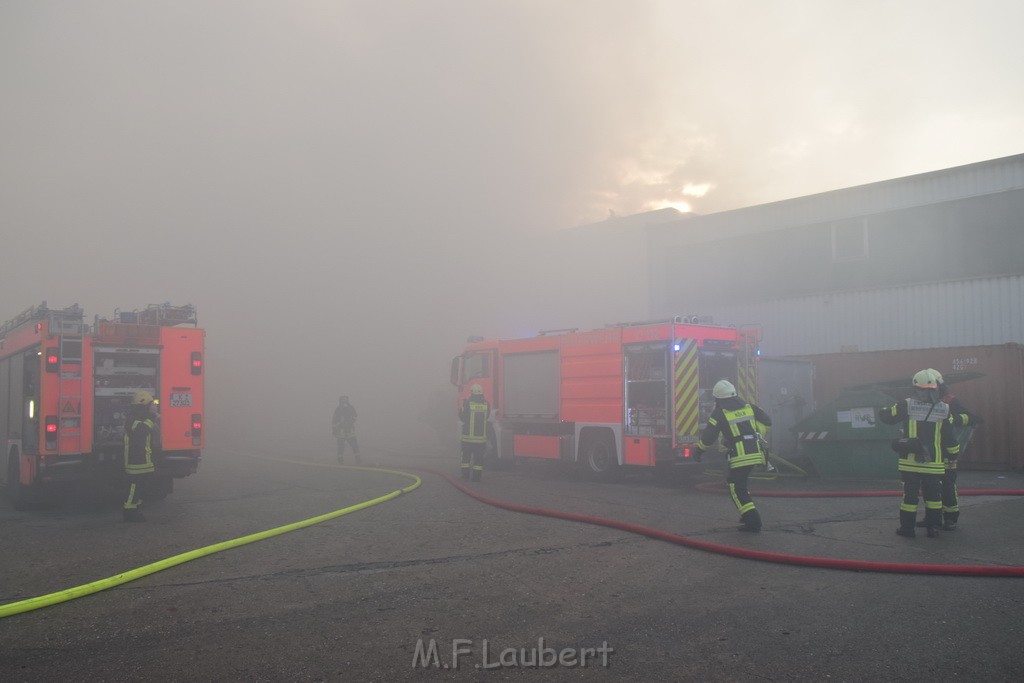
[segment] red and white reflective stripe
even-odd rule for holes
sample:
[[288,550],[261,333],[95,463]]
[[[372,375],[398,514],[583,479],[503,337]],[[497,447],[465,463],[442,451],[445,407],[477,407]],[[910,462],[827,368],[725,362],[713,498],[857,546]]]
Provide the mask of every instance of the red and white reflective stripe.
[[827,438],[829,433],[827,430],[822,432],[809,432],[799,433],[799,438],[802,440],[822,440]]

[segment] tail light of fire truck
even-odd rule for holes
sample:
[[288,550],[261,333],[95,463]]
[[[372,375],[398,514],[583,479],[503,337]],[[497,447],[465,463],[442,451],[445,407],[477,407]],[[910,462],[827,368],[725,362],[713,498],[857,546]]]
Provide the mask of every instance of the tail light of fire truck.
[[54,415],[55,416],[46,416],[45,421],[45,444],[46,450],[57,450],[58,432],[58,417]]
[[684,446],[681,451],[683,458],[688,460],[693,458],[693,448],[690,446]]
[[46,362],[46,372],[57,372],[59,368],[59,355],[58,350],[55,346],[51,348],[47,348],[45,360]]
[[202,374],[202,367],[203,365],[201,352],[191,352],[191,375],[198,375]]
[[201,445],[202,423],[202,414],[193,414],[191,423],[192,427],[192,445],[197,447]]

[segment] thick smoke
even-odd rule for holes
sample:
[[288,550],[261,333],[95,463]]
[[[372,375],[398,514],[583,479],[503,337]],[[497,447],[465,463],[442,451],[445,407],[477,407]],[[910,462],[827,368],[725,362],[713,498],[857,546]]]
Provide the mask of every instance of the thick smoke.
[[211,439],[316,452],[330,447],[329,418],[339,393],[349,394],[360,411],[363,439],[388,448],[437,448],[437,403],[451,400],[447,365],[468,334],[522,335],[547,327],[590,326],[631,318],[646,308],[641,237],[564,228],[683,202],[706,213],[1017,153],[1024,142],[1020,78],[1007,76],[1022,59],[1020,42],[996,34],[1024,20],[1017,5],[993,3],[985,19],[964,23],[951,2],[868,3],[444,2],[137,2],[110,0],[73,4],[40,0],[0,5],[0,127],[0,194],[4,235],[0,319],[46,299],[53,307],[79,302],[91,316],[168,301],[195,304],[207,330]]

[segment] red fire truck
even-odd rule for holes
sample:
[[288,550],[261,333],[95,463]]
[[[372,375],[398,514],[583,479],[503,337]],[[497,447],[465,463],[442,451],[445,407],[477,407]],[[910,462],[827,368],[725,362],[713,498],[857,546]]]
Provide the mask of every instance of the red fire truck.
[[493,410],[488,453],[500,462],[525,457],[581,463],[597,476],[610,476],[622,466],[652,467],[686,462],[715,403],[710,390],[719,379],[730,379],[742,397],[756,401],[756,366],[759,338],[757,328],[743,329],[710,325],[696,316],[678,316],[669,320],[618,324],[591,331],[553,330],[525,339],[494,339],[470,338],[462,354],[451,361],[451,380],[459,389],[459,406],[475,383],[480,385]]
[[96,318],[93,326],[83,323],[83,310],[76,305],[62,309],[51,309],[43,302],[0,326],[0,460],[0,476],[16,509],[31,507],[42,487],[58,482],[83,481],[97,485],[123,478],[123,422],[132,394],[143,388],[159,400],[161,442],[155,458],[157,479],[154,494],[159,499],[171,492],[173,480],[197,472],[204,440],[204,329],[198,329],[194,306],[152,305],[142,310],[115,313],[114,319]]

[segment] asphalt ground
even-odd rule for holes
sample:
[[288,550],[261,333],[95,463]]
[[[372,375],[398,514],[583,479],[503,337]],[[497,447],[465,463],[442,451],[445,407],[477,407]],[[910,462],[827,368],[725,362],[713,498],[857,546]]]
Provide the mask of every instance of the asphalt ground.
[[[387,502],[310,527],[195,560],[87,597],[0,619],[0,676],[6,681],[188,680],[193,681],[581,680],[840,681],[1024,680],[1024,580],[843,571],[753,561],[687,548],[615,529],[508,511],[476,501],[430,470],[457,475],[457,459],[367,452],[364,464],[414,471],[423,479],[421,487]],[[103,579],[186,551],[291,523],[369,500],[409,485],[411,480],[391,473],[336,467],[326,453],[263,454],[302,462],[280,462],[210,448],[198,475],[179,481],[168,500],[150,506],[145,524],[124,524],[115,498],[68,494],[31,513],[0,508],[0,604],[25,599]],[[714,477],[665,480],[642,474],[607,483],[588,480],[576,471],[539,464],[486,473],[474,490],[510,503],[620,520],[706,541],[779,553],[885,562],[1024,566],[1024,498],[964,497],[960,530],[911,540],[895,536],[899,498],[757,498],[757,490],[896,489],[896,482],[828,482],[794,479],[751,483],[766,527],[759,535],[736,532],[736,512],[727,496],[694,489]],[[961,488],[1024,488],[1023,473],[962,472]]]

